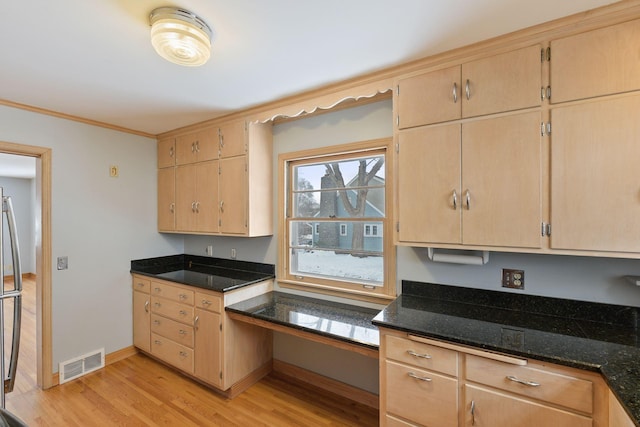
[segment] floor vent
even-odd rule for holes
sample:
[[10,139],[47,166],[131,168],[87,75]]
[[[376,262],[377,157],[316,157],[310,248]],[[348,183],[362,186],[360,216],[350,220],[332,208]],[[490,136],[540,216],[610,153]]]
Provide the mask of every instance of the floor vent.
[[101,368],[104,367],[104,360],[105,354],[103,348],[64,362],[59,363],[59,383],[62,384],[69,381]]

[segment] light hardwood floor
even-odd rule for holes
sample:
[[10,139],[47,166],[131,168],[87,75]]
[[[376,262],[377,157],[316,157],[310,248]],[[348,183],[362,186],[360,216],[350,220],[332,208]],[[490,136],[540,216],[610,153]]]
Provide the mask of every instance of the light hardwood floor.
[[46,391],[38,390],[35,380],[35,314],[33,309],[35,302],[35,281],[26,281],[23,314],[23,330],[20,360],[15,390],[7,396],[7,408],[31,426],[251,426],[378,426],[378,414],[376,410],[288,378],[271,374],[232,400],[225,399],[210,390],[143,355],[139,354],[108,366],[101,370]]

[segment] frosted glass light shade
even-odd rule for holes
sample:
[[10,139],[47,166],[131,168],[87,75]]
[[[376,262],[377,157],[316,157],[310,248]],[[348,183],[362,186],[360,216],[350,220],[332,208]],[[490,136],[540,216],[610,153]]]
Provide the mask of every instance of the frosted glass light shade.
[[211,41],[211,30],[205,22],[194,14],[185,10],[171,7],[162,7],[152,11],[150,15],[151,33],[150,31],[152,45],[158,54],[165,59],[176,64],[188,66],[199,66],[207,62],[210,57]]

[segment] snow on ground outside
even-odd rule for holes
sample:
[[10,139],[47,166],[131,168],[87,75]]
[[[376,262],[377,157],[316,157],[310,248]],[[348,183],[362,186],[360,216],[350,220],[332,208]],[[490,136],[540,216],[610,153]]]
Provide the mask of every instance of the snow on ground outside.
[[377,282],[381,285],[383,281],[383,257],[370,257],[362,258],[354,257],[348,254],[336,254],[331,251],[325,251],[311,250],[311,251],[298,251],[298,267],[297,272],[302,274],[306,273],[325,276],[333,276],[360,281],[373,282]]

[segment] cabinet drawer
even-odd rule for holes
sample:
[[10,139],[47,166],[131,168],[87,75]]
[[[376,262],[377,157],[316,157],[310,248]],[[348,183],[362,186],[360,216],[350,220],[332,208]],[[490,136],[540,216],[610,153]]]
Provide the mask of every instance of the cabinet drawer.
[[151,282],[151,293],[153,296],[157,296],[182,303],[187,304],[194,304],[194,291],[178,287],[156,282]]
[[220,297],[211,295],[206,293],[196,292],[195,295],[195,307],[218,313],[221,313],[222,307],[222,300]]
[[188,325],[153,314],[151,317],[151,331],[156,334],[160,335],[185,346],[193,348],[194,344],[194,332],[193,327]]
[[175,367],[188,373],[193,374],[193,350],[156,334],[151,334],[151,353]]
[[148,293],[150,292],[151,282],[151,280],[149,279],[144,278],[140,276],[133,276],[133,290],[141,292]]
[[193,324],[194,312],[193,306],[191,306],[166,299],[153,296],[151,298],[151,311],[154,313],[191,325]]
[[391,359],[418,367],[435,371],[454,376],[457,376],[457,369],[458,353],[455,351],[390,335],[386,335],[386,352],[385,357]]
[[590,381],[566,375],[541,370],[528,366],[519,366],[474,356],[466,355],[466,375],[469,380],[525,396],[553,403],[587,413],[593,413],[593,383]]
[[456,427],[458,423],[457,388],[457,380],[428,371],[386,360],[385,364],[386,372],[386,389],[387,411],[425,426],[442,427]]

